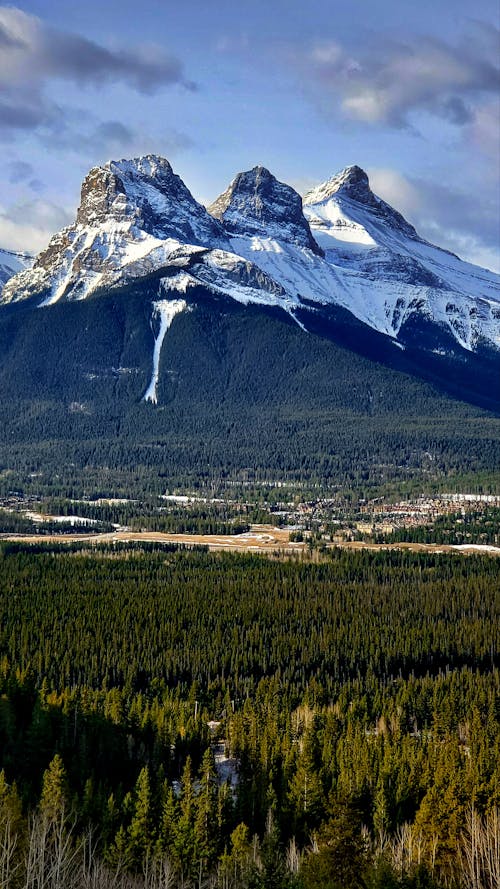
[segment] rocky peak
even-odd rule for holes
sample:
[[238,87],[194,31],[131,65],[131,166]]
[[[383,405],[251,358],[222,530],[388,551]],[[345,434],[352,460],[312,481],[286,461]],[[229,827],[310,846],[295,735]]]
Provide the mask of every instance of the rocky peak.
[[254,235],[274,238],[308,248],[318,255],[323,254],[313,237],[309,225],[302,211],[302,198],[292,187],[280,182],[264,167],[256,166],[252,170],[240,173],[233,181],[225,192],[218,197],[208,209],[211,214],[222,222],[229,235]]
[[413,226],[396,210],[372,192],[366,172],[356,164],[345,168],[339,173],[310,191],[303,197],[303,204],[308,207],[327,202],[332,199],[342,205],[344,200],[358,204],[370,210],[383,222],[404,233],[408,237],[420,240]]
[[179,243],[197,248],[207,245],[224,249],[229,245],[223,226],[199,204],[165,158],[152,155],[129,160],[111,161],[90,171],[82,184],[80,205],[75,223],[53,236],[47,248],[38,255],[31,270],[17,275],[8,282],[2,293],[3,303],[36,295],[41,296],[45,305],[61,299],[82,299],[98,288],[114,286],[136,277],[147,274],[166,265],[170,254]]
[[94,226],[109,222],[130,222],[142,231],[159,239],[176,238],[195,244],[205,243],[206,239],[224,239],[223,230],[194,198],[179,176],[175,174],[169,162],[160,156],[150,155],[129,160],[111,161],[100,167],[93,168],[86,177],[82,185],[80,206],[77,214],[76,225]]
[[324,201],[336,195],[343,196],[364,203],[373,204],[376,199],[370,188],[369,179],[365,171],[357,165],[347,167],[320,185],[308,192],[303,199],[304,204],[310,205]]

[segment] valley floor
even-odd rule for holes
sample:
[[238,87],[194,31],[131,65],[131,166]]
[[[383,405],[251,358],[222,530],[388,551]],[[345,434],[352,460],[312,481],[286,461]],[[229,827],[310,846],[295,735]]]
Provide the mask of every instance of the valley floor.
[[[123,543],[171,543],[183,545],[187,547],[204,546],[210,551],[259,552],[288,555],[307,552],[310,548],[308,540],[293,541],[289,530],[268,526],[253,526],[250,531],[242,534],[224,535],[169,533],[150,531],[116,531],[109,533],[90,534],[80,533],[43,536],[43,541],[49,543],[68,543],[83,542],[93,544],[118,542]],[[439,544],[408,542],[386,543],[374,543],[363,541],[344,541],[340,542],[325,542],[322,546],[326,549],[368,550],[372,551],[403,550],[425,553],[458,553],[466,555],[479,553],[494,556],[500,556],[500,547],[486,544]],[[0,540],[23,542],[21,543],[40,542],[40,535],[0,534]]]

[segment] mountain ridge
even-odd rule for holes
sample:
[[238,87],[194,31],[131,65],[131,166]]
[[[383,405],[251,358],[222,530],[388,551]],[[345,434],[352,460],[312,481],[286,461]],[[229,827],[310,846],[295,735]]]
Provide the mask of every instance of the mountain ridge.
[[0,301],[5,303],[35,296],[46,306],[62,299],[81,299],[98,289],[117,286],[161,268],[183,288],[201,283],[245,303],[280,304],[296,318],[296,310],[305,306],[320,312],[327,305],[340,305],[364,323],[406,347],[402,334],[409,319],[416,314],[450,332],[459,346],[473,353],[481,344],[500,349],[500,278],[424,241],[401,214],[371,192],[367,174],[358,166],[348,167],[307,194],[304,199],[261,166],[237,175],[230,185],[207,209],[197,202],[167,160],[152,154],[131,160],[111,161],[90,171],[83,181],[81,201],[75,223],[55,235],[30,269],[11,278],[4,287]]
[[[103,295],[113,294],[114,312],[133,281],[143,295],[128,306],[130,336],[139,336],[142,366],[151,368],[140,397],[160,408],[164,394],[165,357],[183,316],[202,304],[219,313],[221,306],[254,306],[261,312],[282,312],[306,335],[325,338],[386,365],[437,382],[450,392],[491,408],[500,403],[497,375],[500,343],[500,278],[424,241],[401,215],[371,192],[368,177],[360,167],[348,167],[304,197],[260,166],[238,175],[208,210],[197,202],[166,159],[149,154],[141,158],[111,162],[91,170],[83,181],[81,202],[74,224],[56,234],[29,270],[22,271],[7,282],[0,298],[0,321],[48,329],[38,313],[73,303],[103,302]],[[67,362],[62,341],[48,363]],[[88,369],[81,367],[79,374],[94,373],[87,350]],[[97,323],[89,305],[87,326]],[[8,308],[25,308],[24,312],[5,315]],[[112,376],[123,361],[109,367]],[[114,328],[109,312],[104,322]]]
[[0,248],[0,294],[3,285],[15,275],[22,270],[29,268],[35,259],[29,254]]

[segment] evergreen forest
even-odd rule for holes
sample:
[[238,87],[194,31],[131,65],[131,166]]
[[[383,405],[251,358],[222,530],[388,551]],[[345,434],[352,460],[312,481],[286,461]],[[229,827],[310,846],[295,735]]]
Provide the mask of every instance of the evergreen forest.
[[158,275],[81,301],[52,305],[42,312],[21,304],[2,308],[0,327],[0,498],[13,491],[50,498],[147,497],[163,494],[168,489],[224,492],[285,482],[299,489],[353,491],[357,497],[375,497],[388,491],[402,493],[412,484],[425,491],[443,483],[446,490],[498,490],[498,460],[500,436],[500,393],[497,358],[476,357],[473,370],[464,351],[453,359],[436,354],[436,345],[420,338],[418,351],[396,349],[390,341],[341,314],[325,320],[308,335],[282,311],[240,305],[197,290],[189,311],[174,319],[161,360],[157,406],[142,401],[150,379],[153,342],[150,324],[151,301],[158,293]]
[[499,562],[495,557],[412,553],[408,551],[330,551],[286,559],[279,556],[216,554],[169,545],[108,545],[86,550],[82,544],[49,544],[39,540],[29,545],[3,542],[0,547],[0,884],[7,889],[196,889],[498,889],[500,877],[500,676],[499,671],[500,603]]

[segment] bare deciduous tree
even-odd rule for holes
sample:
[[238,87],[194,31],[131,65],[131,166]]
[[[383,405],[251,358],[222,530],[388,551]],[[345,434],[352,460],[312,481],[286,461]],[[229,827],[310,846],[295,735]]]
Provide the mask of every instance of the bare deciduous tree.
[[500,813],[498,809],[494,809],[484,817],[480,816],[473,805],[467,811],[466,823],[460,847],[460,855],[464,886],[468,889],[498,889],[500,885]]

